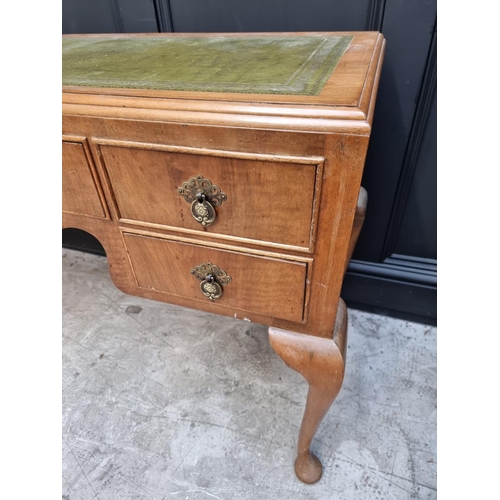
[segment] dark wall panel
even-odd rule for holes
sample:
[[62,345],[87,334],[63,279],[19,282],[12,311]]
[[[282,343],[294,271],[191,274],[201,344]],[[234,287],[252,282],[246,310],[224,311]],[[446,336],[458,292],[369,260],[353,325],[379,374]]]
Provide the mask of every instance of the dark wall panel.
[[132,33],[159,32],[156,17],[155,8],[153,0],[117,0],[118,2],[123,24],[124,32]]
[[371,311],[378,314],[390,316],[431,325],[437,325],[437,296],[436,287],[420,285],[398,280],[393,280],[377,276],[370,276],[348,272],[343,283],[341,295],[349,308]]
[[383,22],[382,31],[387,41],[386,53],[381,78],[371,138],[363,180],[363,186],[368,190],[368,209],[365,223],[354,255],[356,259],[374,262],[381,262],[389,255],[384,255],[384,246],[404,160],[414,118],[423,76],[432,39],[436,16],[436,1],[409,1],[387,2]]
[[119,20],[116,14],[115,7],[112,1],[94,0],[62,0],[62,30],[63,34],[81,33],[115,33],[120,32]]
[[417,164],[406,201],[406,205],[401,221],[394,250],[396,254],[411,255],[429,259],[437,259],[437,184],[436,180],[437,166],[437,112],[436,93],[434,93],[431,111],[425,132]]
[[254,0],[250,2],[246,0],[170,0],[173,27],[175,32],[254,32],[277,31],[330,31],[365,30],[370,0],[361,0],[349,2],[334,2],[330,0]]
[[153,0],[67,0],[62,1],[62,34],[83,33],[109,33],[132,32],[158,32],[155,8]]

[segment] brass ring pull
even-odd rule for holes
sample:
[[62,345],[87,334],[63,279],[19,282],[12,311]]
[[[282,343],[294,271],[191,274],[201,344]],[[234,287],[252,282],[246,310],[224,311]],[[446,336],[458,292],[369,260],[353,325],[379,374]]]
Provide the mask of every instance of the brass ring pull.
[[232,281],[232,278],[224,271],[217,266],[209,262],[198,265],[192,268],[190,272],[200,281],[200,289],[203,294],[211,300],[213,301],[221,297],[222,293],[222,287],[225,286]]
[[213,207],[206,199],[206,195],[203,193],[197,193],[196,198],[191,205],[191,213],[195,220],[200,223],[204,226],[207,226],[211,224],[215,221],[216,215],[215,209]]
[[183,196],[187,203],[191,203],[191,213],[194,219],[205,227],[210,225],[215,221],[216,215],[215,207],[221,206],[223,202],[227,200],[227,195],[221,191],[220,187],[212,183],[209,179],[205,178],[201,175],[198,175],[185,182],[178,189],[178,193]]

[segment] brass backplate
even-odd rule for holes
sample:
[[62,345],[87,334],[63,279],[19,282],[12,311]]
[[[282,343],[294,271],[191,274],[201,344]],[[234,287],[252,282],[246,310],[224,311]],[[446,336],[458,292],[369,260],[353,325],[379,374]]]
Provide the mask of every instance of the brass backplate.
[[226,272],[210,262],[206,262],[192,268],[190,272],[200,281],[200,289],[204,295],[208,297],[211,301],[220,298],[222,294],[222,288],[232,281],[232,279]]
[[221,188],[200,174],[184,182],[178,190],[178,193],[185,198],[186,202],[193,203],[199,194],[204,194],[207,201],[214,207],[220,207],[224,201],[227,201],[227,195],[221,191]]

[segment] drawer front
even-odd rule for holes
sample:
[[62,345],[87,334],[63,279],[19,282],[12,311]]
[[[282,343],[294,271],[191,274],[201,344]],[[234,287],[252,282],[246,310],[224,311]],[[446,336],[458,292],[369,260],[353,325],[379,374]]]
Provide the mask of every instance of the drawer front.
[[[134,275],[139,288],[160,292],[193,300],[193,308],[199,300],[209,304],[212,300],[203,294],[202,290],[207,291],[205,276],[208,268],[218,283],[221,293],[220,297],[214,300],[218,305],[245,312],[245,311],[296,322],[303,321],[308,266],[307,262],[298,262],[219,249],[147,236],[128,233],[123,233],[124,240],[130,259]],[[214,269],[207,264],[215,265],[220,271],[219,277]],[[208,286],[208,292],[213,287]]]
[[64,212],[101,218],[105,218],[106,216],[103,203],[100,196],[95,169],[86,145],[85,138],[78,140],[63,140],[62,145],[62,208]]
[[[261,155],[255,159],[217,156],[213,153],[202,154],[144,149],[138,146],[126,147],[100,143],[99,148],[121,219],[134,222],[150,223],[194,232],[203,231],[207,234],[224,235],[308,250],[312,248],[317,182],[318,159],[303,159],[304,163],[295,163],[281,159],[277,161],[263,160]],[[215,218],[208,226],[196,220],[193,214],[193,198],[203,185],[211,186],[207,192],[218,193],[215,200],[207,199],[214,208]],[[190,198],[179,193],[179,188],[198,176]],[[190,191],[183,188],[184,195]]]

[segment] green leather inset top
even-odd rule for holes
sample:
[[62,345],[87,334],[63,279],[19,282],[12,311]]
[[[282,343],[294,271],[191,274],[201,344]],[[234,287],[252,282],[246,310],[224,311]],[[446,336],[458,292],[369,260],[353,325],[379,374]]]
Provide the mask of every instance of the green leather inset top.
[[318,95],[352,40],[352,36],[317,35],[289,36],[276,35],[262,36],[158,37],[154,36],[138,37],[119,36],[110,38],[100,37],[72,37],[63,39],[63,56],[62,61],[63,85],[120,88],[267,94],[302,95]]

